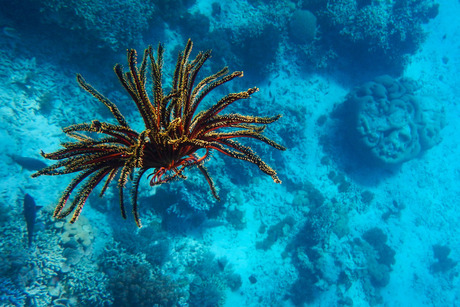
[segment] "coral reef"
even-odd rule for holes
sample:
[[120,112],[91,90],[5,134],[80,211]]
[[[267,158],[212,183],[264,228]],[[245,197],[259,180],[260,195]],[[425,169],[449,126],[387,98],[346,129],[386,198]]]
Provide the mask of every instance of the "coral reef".
[[225,217],[228,223],[229,222],[235,229],[239,230],[243,230],[246,226],[245,212],[241,210],[237,207],[231,207],[226,210],[226,215]]
[[88,257],[92,256],[92,244],[94,240],[94,231],[87,218],[83,216],[81,223],[75,224],[71,224],[60,221],[56,221],[54,224],[56,234],[58,234],[60,239],[60,245],[64,248],[63,255],[66,259],[66,263],[62,265],[61,271],[68,272],[72,270],[72,267],[79,264],[83,257]]
[[225,286],[220,279],[216,279],[215,277],[208,278],[204,280],[198,276],[191,282],[190,287],[190,298],[189,303],[190,307],[215,307],[224,306],[225,298]]
[[161,227],[160,221],[152,219],[149,223],[145,224],[143,228],[139,229],[131,224],[125,223],[121,224],[117,222],[112,223],[113,232],[113,236],[119,247],[125,249],[127,253],[133,254],[140,253],[145,254],[145,260],[151,264],[160,266],[167,261],[171,248],[171,242],[168,233],[162,230]]
[[294,198],[293,205],[298,206],[303,206],[313,208],[317,208],[322,206],[326,199],[322,193],[311,183],[311,182],[307,181],[302,184],[301,188],[297,191]]
[[313,14],[313,13],[307,10],[296,10],[293,14],[290,21],[289,26],[289,34],[290,38],[294,43],[301,44],[305,44],[313,41],[316,35],[317,19]]
[[228,287],[233,291],[237,290],[241,285],[241,278],[238,274],[234,273],[229,262],[226,258],[217,258],[213,253],[206,249],[204,249],[195,262],[190,267],[191,271],[195,274],[190,284],[190,296],[189,300],[190,306],[223,306],[225,301],[225,291]]
[[359,277],[363,288],[367,296],[367,299],[372,305],[381,304],[383,299],[380,293],[380,289],[386,286],[390,280],[390,274],[392,270],[392,266],[395,262],[395,252],[387,243],[387,237],[381,229],[377,228],[373,228],[368,230],[362,235],[362,239],[358,238],[354,239],[352,244],[353,248],[353,253],[355,257],[357,265],[361,270],[357,271]]
[[25,305],[26,297],[24,292],[19,289],[15,286],[11,280],[0,276],[0,304],[3,306],[14,306],[19,307]]
[[440,133],[445,124],[444,112],[442,108],[436,107],[434,103],[415,96],[415,88],[414,83],[408,80],[398,80],[386,75],[384,75],[353,89],[347,97],[345,109],[349,110],[349,127],[356,140],[356,147],[362,147],[375,159],[386,164],[398,164],[418,156],[421,151],[428,149],[440,142],[441,138]]
[[439,244],[435,244],[432,248],[433,248],[433,252],[435,260],[431,265],[430,268],[433,273],[444,273],[450,270],[456,266],[458,262],[453,260],[449,256],[451,250],[448,246]]
[[149,23],[153,17],[155,12],[154,6],[149,1],[143,0],[105,1],[100,0],[94,1],[83,1],[73,0],[64,2],[57,0],[47,0],[43,1],[29,0],[33,3],[37,5],[40,11],[39,15],[43,22],[71,31],[73,35],[81,38],[80,42],[92,39],[116,51],[122,50],[128,46],[138,43],[142,38],[142,34],[148,27]]
[[[52,306],[61,304],[67,306],[75,306],[78,301],[78,306],[108,306],[112,300],[109,293],[106,289],[107,278],[97,269],[97,265],[92,261],[92,240],[82,239],[92,235],[92,230],[87,228],[88,224],[81,224],[88,231],[84,234],[81,226],[64,231],[64,222],[56,226],[56,222],[46,219],[43,229],[37,229],[37,235],[34,243],[31,248],[26,249],[25,228],[17,210],[10,210],[10,214],[18,222],[11,222],[1,226],[0,230],[3,235],[0,245],[0,275],[5,276],[13,276],[12,280],[7,284],[13,284],[15,289],[9,288],[8,293],[21,294],[17,297],[22,300],[22,296],[31,306]],[[49,217],[48,212],[40,212],[38,219],[42,220],[42,216]],[[8,298],[10,305],[12,304],[10,296]],[[84,250],[83,245],[87,244]],[[9,291],[17,289],[13,292]]]
[[[401,72],[407,55],[415,52],[424,40],[426,35],[421,26],[437,15],[439,5],[432,0],[393,1],[334,0],[330,1],[314,0],[316,1],[303,1],[302,8],[310,11],[317,16],[321,39],[317,47],[323,52],[311,50],[306,51],[310,61],[320,63],[331,62],[332,58],[343,67],[356,71],[357,67],[382,71],[383,69]],[[324,57],[324,60],[314,59],[314,56]]]
[[177,304],[178,298],[173,285],[170,280],[159,272],[153,272],[149,271],[149,267],[145,265],[127,265],[120,268],[127,273],[121,274],[116,278],[109,279],[109,287],[114,297],[114,304],[118,306],[174,306]]
[[395,263],[395,251],[386,244],[387,240],[387,236],[381,229],[377,228],[373,228],[366,231],[362,236],[363,239],[372,246],[377,253],[377,258],[379,263],[385,265],[389,267]]
[[267,73],[267,65],[274,61],[279,44],[281,40],[281,34],[279,29],[272,24],[265,21],[261,30],[249,29],[241,33],[241,35],[232,45],[232,51],[236,56],[239,62],[238,67],[244,67],[250,77],[257,80],[263,78]]
[[183,15],[187,13],[188,8],[194,4],[195,4],[196,0],[153,0],[153,4],[154,3],[158,9],[159,13],[158,15],[168,24],[173,25],[183,18]]
[[108,276],[108,289],[111,293],[114,299],[113,304],[116,306],[175,306],[179,301],[181,290],[175,282],[161,272],[158,267],[152,265],[145,260],[144,254],[129,254],[122,248],[114,244],[114,246],[107,248],[101,255],[98,260],[100,268]]
[[284,234],[289,232],[290,229],[295,223],[294,217],[288,216],[282,220],[275,224],[269,227],[266,238],[261,241],[256,242],[256,249],[261,249],[266,251],[271,248],[274,243],[280,238],[286,235]]
[[361,238],[349,239],[345,237],[339,238],[333,231],[332,225],[339,217],[330,208],[325,210],[324,208],[308,214],[309,219],[294,239],[286,248],[285,254],[292,254],[293,263],[298,272],[298,279],[291,285],[290,298],[295,305],[300,306],[307,302],[312,303],[324,290],[331,294],[331,290],[335,289],[336,293],[334,298],[337,304],[353,305],[353,299],[347,296],[348,289],[355,283],[359,283],[363,290],[367,301],[371,305],[381,304],[383,300],[379,290],[389,283],[392,266],[395,262],[395,251],[387,243],[387,237],[381,229],[375,228],[366,231]]
[[211,20],[210,32],[201,40],[206,47],[216,48],[215,53],[225,55],[225,64],[231,67],[244,68],[245,74],[257,82],[266,79],[274,69],[274,65],[278,61],[279,51],[287,31],[290,17],[295,10],[295,5],[289,0],[282,0],[278,1],[272,1],[256,2],[249,4],[245,1],[220,4],[220,6],[215,8],[215,15]]
[[114,298],[109,288],[109,278],[105,273],[101,272],[100,268],[97,262],[96,263],[93,258],[84,259],[71,269],[62,282],[61,290],[65,290],[56,297],[54,301],[69,301],[67,302],[77,301],[80,306],[110,306],[114,303]]
[[[350,195],[361,196],[358,192],[338,192],[336,197],[342,200],[338,201],[335,197],[328,199],[308,183],[303,189],[307,192],[300,193],[294,198],[293,203],[304,215],[303,225],[287,245],[282,255],[284,258],[289,256],[298,274],[298,278],[291,284],[289,298],[295,306],[302,306],[306,303],[316,303],[316,299],[323,293],[327,293],[330,306],[335,304],[349,306],[353,305],[354,298],[349,297],[349,290],[352,285],[362,287],[367,300],[372,305],[381,303],[382,297],[379,290],[389,283],[391,270],[395,262],[395,252],[388,244],[388,237],[380,228],[371,228],[360,237],[354,237],[350,234],[348,214],[352,208],[357,209],[355,201],[350,199]],[[302,209],[308,206],[308,210]]]
[[210,27],[210,23],[209,18],[205,15],[198,13],[192,14],[188,12],[184,12],[180,17],[176,24],[171,25],[177,25],[184,38],[185,37],[191,38],[197,45],[201,45],[201,42],[206,39],[209,33]]
[[[306,303],[310,303],[314,301],[320,291],[319,283],[323,278],[325,270],[321,265],[321,260],[326,252],[322,252],[324,244],[332,233],[334,224],[338,221],[342,213],[328,200],[308,181],[303,188],[304,192],[299,194],[294,200],[295,204],[301,209],[306,218],[303,225],[295,236],[287,245],[282,255],[284,257],[291,256],[293,264],[298,273],[298,279],[291,285],[289,297],[296,306],[300,306]],[[307,207],[307,210],[302,207]]]
[[335,184],[337,185],[338,191],[342,193],[347,192],[350,186],[351,185],[349,181],[347,181],[344,174],[342,173],[335,173],[337,172],[331,170],[328,174],[328,178]]

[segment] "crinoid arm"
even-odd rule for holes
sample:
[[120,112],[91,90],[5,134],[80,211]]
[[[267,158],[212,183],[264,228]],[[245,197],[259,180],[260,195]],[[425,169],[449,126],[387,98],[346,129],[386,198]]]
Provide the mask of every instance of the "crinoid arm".
[[[113,124],[94,120],[90,123],[75,124],[63,129],[64,133],[77,141],[61,143],[63,148],[51,153],[41,153],[44,158],[59,161],[35,173],[31,177],[37,177],[41,175],[61,175],[73,173],[78,173],[61,196],[53,215],[57,218],[64,218],[73,213],[69,222],[73,223],[77,220],[90,193],[106,178],[100,194],[102,196],[112,181],[116,179],[117,173],[129,172],[139,165],[140,149],[144,145],[145,133],[140,134],[130,128],[116,105],[98,92],[79,75],[77,75],[77,81],[82,88],[103,103],[110,111],[118,124]],[[88,135],[87,133],[95,133],[102,136],[96,138]],[[72,195],[73,199],[68,207],[65,206]],[[125,181],[120,187],[123,189]]]

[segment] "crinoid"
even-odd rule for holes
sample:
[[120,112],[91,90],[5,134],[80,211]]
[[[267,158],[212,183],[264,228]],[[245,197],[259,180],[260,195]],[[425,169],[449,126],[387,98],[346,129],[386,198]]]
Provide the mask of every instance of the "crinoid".
[[[248,98],[259,89],[255,87],[238,93],[230,93],[222,98],[209,108],[198,111],[198,107],[205,97],[215,88],[243,74],[240,70],[229,74],[227,67],[195,84],[198,73],[210,55],[210,51],[200,52],[193,61],[189,59],[193,44],[189,39],[183,52],[179,54],[170,91],[165,93],[162,83],[163,46],[159,44],[155,58],[151,46],[145,50],[141,64],[137,65],[137,54],[134,49],[128,50],[128,71],[124,73],[121,65],[115,65],[114,70],[121,83],[135,103],[145,125],[145,130],[139,133],[131,129],[116,105],[97,91],[83,79],[81,75],[77,75],[77,81],[82,88],[103,103],[115,117],[117,124],[94,120],[90,123],[74,124],[62,130],[77,141],[61,143],[63,148],[53,153],[41,153],[44,158],[60,161],[33,174],[33,177],[44,175],[60,175],[79,172],[63,193],[54,212],[54,217],[63,218],[74,212],[70,222],[76,222],[89,195],[102,180],[106,178],[100,194],[102,196],[111,182],[118,177],[119,196],[122,216],[126,218],[122,192],[128,180],[132,180],[132,200],[133,214],[137,225],[141,227],[137,207],[137,192],[140,179],[147,170],[153,169],[153,173],[149,175],[151,186],[166,183],[176,178],[185,179],[184,170],[195,165],[205,177],[215,198],[219,199],[213,181],[203,164],[210,151],[215,150],[230,157],[254,163],[263,172],[271,176],[276,183],[281,183],[276,172],[248,147],[241,144],[234,139],[241,138],[254,138],[282,151],[286,149],[262,134],[265,126],[279,119],[280,115],[268,117],[247,116],[235,113],[220,114],[224,109],[237,100]],[[146,93],[147,69],[150,69],[153,86],[151,97]],[[66,202],[78,185],[81,185],[70,205],[65,209]],[[94,137],[94,132],[103,136]],[[196,152],[203,150],[201,157]]]

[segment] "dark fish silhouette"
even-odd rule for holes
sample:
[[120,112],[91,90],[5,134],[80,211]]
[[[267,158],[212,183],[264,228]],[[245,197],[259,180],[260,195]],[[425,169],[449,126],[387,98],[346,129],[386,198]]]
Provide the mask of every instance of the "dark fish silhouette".
[[36,206],[34,199],[28,194],[26,193],[24,197],[24,214],[27,226],[28,236],[28,243],[29,247],[30,247],[33,240],[34,228],[35,226],[36,216],[39,209],[43,207],[39,206]]
[[48,166],[47,164],[40,160],[33,158],[20,156],[18,155],[12,154],[10,156],[13,161],[18,164],[23,168],[33,171],[39,170]]

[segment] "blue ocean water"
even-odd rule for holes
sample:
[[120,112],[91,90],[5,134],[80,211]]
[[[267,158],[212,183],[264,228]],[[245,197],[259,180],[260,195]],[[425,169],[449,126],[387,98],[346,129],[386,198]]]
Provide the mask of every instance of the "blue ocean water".
[[[460,256],[458,199],[460,175],[458,133],[460,126],[459,93],[460,2],[449,0],[378,1],[374,0],[242,0],[223,2],[208,0],[122,0],[116,1],[0,0],[0,145],[3,153],[0,184],[0,306],[460,306]],[[158,60],[158,43],[163,45],[162,81],[165,107],[142,108],[142,84],[150,101],[155,101],[158,62],[152,66],[149,54]],[[55,208],[70,191],[68,217],[57,218]],[[230,80],[221,75],[206,79],[226,66],[238,75]],[[158,130],[145,119],[165,118],[165,126]],[[120,62],[125,73],[122,85],[112,67]],[[119,185],[124,185],[124,219],[121,214]],[[135,182],[139,182],[136,208],[131,201]],[[194,42],[188,59],[183,58],[188,39]],[[126,53],[133,48],[137,50],[137,69],[133,61]],[[143,71],[143,51],[150,45],[154,48],[147,55]],[[106,177],[112,180],[100,198]],[[148,168],[139,181],[137,174],[143,167]],[[229,93],[247,93],[237,99]],[[195,104],[196,112],[183,111]],[[56,169],[46,168],[66,160]],[[137,213],[143,227],[135,225]],[[76,81],[77,73],[86,81]]]

